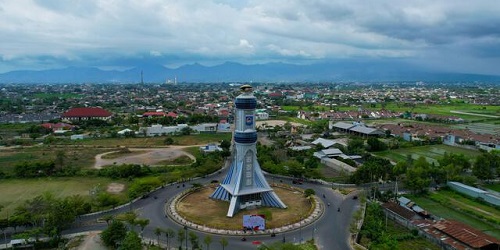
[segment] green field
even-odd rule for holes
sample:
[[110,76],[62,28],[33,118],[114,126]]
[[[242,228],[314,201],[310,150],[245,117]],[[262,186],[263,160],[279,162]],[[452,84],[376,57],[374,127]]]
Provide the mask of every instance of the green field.
[[[65,141],[60,143],[67,145],[67,144],[88,146],[105,147],[109,148],[122,146],[129,147],[150,147],[169,146],[165,144],[165,140],[168,136],[162,136],[160,137],[151,137],[129,138],[119,138],[87,139],[75,141]],[[201,145],[213,142],[219,142],[222,140],[230,140],[232,135],[231,133],[218,133],[216,134],[201,134],[178,136],[169,136],[174,141],[174,145]]]
[[484,185],[484,188],[492,190],[498,192],[500,192],[500,183],[495,183],[491,184],[488,184]]
[[101,188],[105,189],[108,184],[112,182],[118,182],[105,178],[101,178],[94,177],[90,178],[44,178],[34,179],[12,180],[0,180],[0,205],[4,206],[3,210],[0,213],[0,218],[5,218],[8,214],[12,214],[17,206],[21,205],[25,201],[47,192],[51,193],[57,198],[70,196],[73,195],[80,195],[85,197],[89,197],[89,191],[93,188],[99,185]]
[[[483,221],[465,211],[461,211],[459,210],[463,204],[469,205],[476,206],[483,208],[485,206],[466,198],[459,196],[460,198],[453,197],[453,200],[458,201],[453,203],[448,206],[439,203],[427,197],[408,195],[404,195],[413,201],[419,206],[426,210],[432,214],[442,218],[456,220],[471,226],[472,227],[482,231],[497,238],[500,238],[500,230],[496,228],[490,224]],[[494,215],[499,216],[499,211],[488,207],[488,210],[493,209]],[[442,193],[438,196],[446,196],[447,193]]]
[[481,123],[477,122],[479,123],[473,123],[461,124],[453,125],[450,127],[457,129],[467,129],[473,132],[481,134],[489,134],[499,136],[500,134],[500,125],[496,124],[486,123]]
[[438,164],[437,160],[443,156],[445,152],[449,153],[460,154],[464,154],[465,156],[469,156],[471,160],[480,155],[479,151],[470,150],[446,145],[427,145],[425,146],[419,146],[408,148],[404,148],[372,153],[375,155],[386,158],[392,161],[397,162],[404,161],[407,159],[407,155],[411,155],[413,159],[417,159],[422,156],[428,161]]
[[64,166],[71,166],[79,168],[84,168],[92,166],[95,161],[95,155],[109,151],[109,149],[89,147],[48,146],[36,146],[32,147],[25,147],[2,150],[0,152],[0,171],[12,172],[16,164],[24,162],[50,161],[56,159],[56,151],[64,151],[65,155]]

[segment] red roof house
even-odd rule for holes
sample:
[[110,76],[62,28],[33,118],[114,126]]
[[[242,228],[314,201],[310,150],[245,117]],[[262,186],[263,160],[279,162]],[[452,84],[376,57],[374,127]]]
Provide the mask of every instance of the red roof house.
[[53,131],[67,130],[71,130],[76,126],[65,123],[45,123],[41,124],[41,126],[47,129],[51,129]]
[[173,112],[168,112],[170,113],[166,114],[166,116],[174,118],[177,118],[178,115],[177,114]]
[[77,108],[73,108],[64,113],[61,117],[62,119],[71,120],[76,120],[78,121],[83,120],[98,119],[105,120],[109,119],[112,115],[112,113],[104,109],[97,107],[81,107]]
[[161,116],[165,116],[167,115],[163,112],[145,112],[143,115],[143,117],[148,117]]

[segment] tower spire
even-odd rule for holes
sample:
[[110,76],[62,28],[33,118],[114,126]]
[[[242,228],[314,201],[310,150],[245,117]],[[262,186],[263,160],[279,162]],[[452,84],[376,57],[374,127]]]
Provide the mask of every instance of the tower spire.
[[240,210],[250,207],[261,206],[265,206],[283,208],[287,207],[279,198],[267,182],[264,176],[257,160],[256,149],[257,133],[255,129],[255,119],[254,115],[257,102],[252,93],[253,89],[250,85],[244,85],[240,87],[241,93],[235,100],[235,129],[233,135],[233,139],[234,143],[233,148],[232,161],[227,175],[215,191],[210,198],[231,202],[226,216],[232,217]]

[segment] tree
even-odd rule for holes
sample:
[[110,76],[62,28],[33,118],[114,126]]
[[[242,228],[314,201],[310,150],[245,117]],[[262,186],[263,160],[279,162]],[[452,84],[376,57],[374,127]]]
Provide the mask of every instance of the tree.
[[231,145],[231,141],[229,140],[222,140],[220,144],[220,146],[223,150],[227,150],[229,151]]
[[195,131],[189,127],[185,127],[180,130],[181,135],[189,135]]
[[228,244],[228,240],[224,237],[223,236],[220,240],[220,244],[221,244],[223,250],[225,249],[225,248]]
[[164,144],[168,145],[172,145],[174,143],[174,139],[173,141],[172,137],[167,137],[166,139],[165,137]]
[[175,231],[173,229],[169,228],[164,231],[166,239],[167,239],[167,249],[170,249],[170,239],[174,238],[175,236]]
[[137,219],[136,222],[136,224],[140,226],[141,230],[141,236],[142,236],[144,229],[150,222],[149,219]]
[[378,139],[378,138],[371,137],[367,139],[368,149],[370,151],[382,151],[387,149],[387,145],[383,142]]
[[347,149],[347,153],[350,154],[362,154],[364,150],[364,140],[359,138],[351,138],[348,142]]
[[122,250],[138,250],[142,249],[142,245],[141,240],[137,233],[133,231],[129,231],[126,235],[121,244],[119,249]]
[[64,164],[65,164],[66,154],[64,150],[57,150],[56,153],[56,157],[54,161],[54,162],[56,169],[61,170],[63,170]]
[[101,238],[103,242],[106,246],[113,247],[117,247],[119,243],[121,243],[125,237],[127,232],[126,228],[123,222],[115,220],[113,220],[111,224],[104,230],[103,230],[101,234]]
[[482,154],[477,157],[473,169],[473,174],[477,177],[482,180],[487,180],[495,178],[495,172],[498,177],[500,165],[500,151],[491,151],[490,153],[486,153],[486,152]]
[[159,247],[160,245],[160,241],[159,239],[163,231],[161,228],[157,227],[156,227],[154,231],[154,232],[157,237],[157,243]]
[[133,212],[126,212],[124,216],[124,221],[126,221],[129,225],[130,230],[134,231],[134,227],[136,224],[137,214],[136,214]]
[[409,167],[406,172],[405,185],[414,193],[421,193],[425,192],[427,187],[429,187],[431,181],[430,178],[430,165],[422,155],[418,160],[414,162],[413,166]]
[[438,162],[440,166],[446,170],[446,172],[447,180],[451,180],[455,179],[461,175],[463,173],[469,169],[470,169],[471,165],[468,159],[462,154],[445,153],[442,158],[438,159]]
[[197,245],[199,244],[198,241],[198,236],[192,231],[190,231],[189,234],[189,240],[191,244],[191,248],[194,250],[194,249],[198,249],[199,246]]
[[179,242],[179,244],[181,247],[185,239],[186,235],[186,231],[182,228],[180,228],[177,233],[177,238]]
[[313,195],[315,195],[315,190],[308,188],[310,189],[306,189],[304,192],[304,196],[306,197],[309,197]]
[[204,238],[204,244],[206,245],[206,249],[209,250],[209,247],[212,242],[212,237],[210,235],[206,235]]
[[100,218],[105,221],[108,226],[109,226],[110,222],[114,219],[114,216],[111,214],[106,214],[108,215],[104,215],[104,216]]

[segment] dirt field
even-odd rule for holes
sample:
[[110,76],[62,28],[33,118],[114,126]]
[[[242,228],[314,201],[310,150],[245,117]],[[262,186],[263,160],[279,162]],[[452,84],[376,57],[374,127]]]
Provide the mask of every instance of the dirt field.
[[[275,125],[283,126],[288,121],[278,120],[264,120],[262,121],[258,121],[256,122],[256,126],[257,128],[264,125],[265,123],[268,126],[277,126]],[[299,123],[291,122],[291,125],[296,126],[304,126],[304,125]]]
[[[102,244],[100,237],[100,231],[93,231],[88,233],[88,235],[83,236],[82,240],[83,240],[78,246],[70,247],[67,249],[74,250],[105,250],[109,249]],[[71,242],[70,245],[72,245]]]
[[95,161],[94,168],[99,169],[107,165],[111,165],[118,164],[116,165],[127,164],[137,164],[154,165],[162,161],[170,161],[174,159],[184,155],[190,157],[194,162],[196,159],[194,156],[182,150],[186,146],[173,146],[168,148],[155,148],[151,149],[137,148],[130,148],[130,151],[141,151],[144,153],[136,154],[124,155],[116,158],[110,159],[103,159],[102,156],[116,152],[117,151],[108,152],[101,154],[95,155]]
[[116,183],[110,183],[108,186],[106,191],[107,191],[108,193],[115,194],[121,193],[124,189],[125,185],[124,184]]
[[228,202],[212,200],[208,197],[215,191],[215,187],[207,187],[186,197],[177,204],[177,212],[189,220],[201,225],[205,225],[214,228],[223,228],[227,229],[238,230],[242,228],[242,221],[243,215],[254,214],[262,214],[263,209],[269,211],[272,215],[271,220],[266,220],[266,228],[275,228],[295,223],[299,221],[301,217],[304,218],[312,212],[312,206],[304,196],[302,192],[289,190],[282,188],[273,188],[280,198],[288,207],[287,209],[271,208],[262,208],[240,211],[237,215],[232,218],[225,217],[229,206]]

